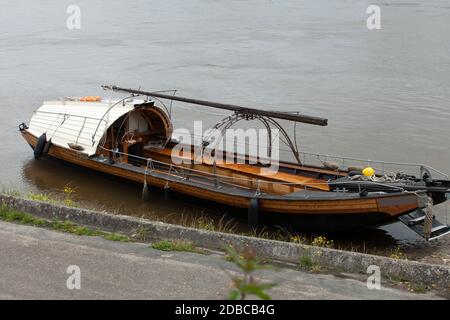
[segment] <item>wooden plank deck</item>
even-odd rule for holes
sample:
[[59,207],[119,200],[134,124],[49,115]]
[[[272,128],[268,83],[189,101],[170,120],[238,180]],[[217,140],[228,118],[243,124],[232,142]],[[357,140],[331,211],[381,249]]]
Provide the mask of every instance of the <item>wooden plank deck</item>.
[[[304,186],[324,191],[329,191],[330,189],[326,181],[303,176],[278,171],[270,173],[268,168],[264,168],[246,164],[237,164],[217,163],[218,168],[226,169],[237,173],[241,173],[252,176],[262,181],[268,181],[298,184],[298,186]],[[172,157],[172,149],[168,148],[163,149],[153,149],[148,151],[168,157]],[[194,156],[193,152],[185,151],[178,157],[188,160],[192,160]],[[203,163],[206,165],[213,166],[213,160],[209,158],[203,158]]]

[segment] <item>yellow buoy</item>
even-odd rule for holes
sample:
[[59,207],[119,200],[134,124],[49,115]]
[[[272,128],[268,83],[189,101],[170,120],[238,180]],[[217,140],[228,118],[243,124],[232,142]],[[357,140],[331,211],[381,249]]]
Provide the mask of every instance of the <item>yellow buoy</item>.
[[375,170],[371,167],[367,167],[362,171],[364,175],[364,176],[369,177],[371,177],[375,175]]

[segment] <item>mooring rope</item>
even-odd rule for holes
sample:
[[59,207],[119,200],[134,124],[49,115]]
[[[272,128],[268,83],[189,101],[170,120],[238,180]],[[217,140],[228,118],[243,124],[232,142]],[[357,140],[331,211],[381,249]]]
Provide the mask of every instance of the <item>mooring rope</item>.
[[445,213],[446,225],[449,226],[448,221],[448,201],[446,201],[445,204]]
[[166,179],[166,183],[164,187],[166,189],[168,189],[170,187],[169,184],[169,178],[171,174],[172,169],[172,165],[170,165],[168,175],[167,173]]
[[144,183],[143,185],[142,196],[145,201],[148,197],[148,190],[147,179],[148,169],[151,162],[151,159],[147,159],[147,165],[144,172]]
[[425,209],[425,213],[424,230],[424,235],[425,239],[429,239],[431,235],[433,219],[433,212],[432,208],[433,206],[433,202],[432,198],[427,196],[427,201]]
[[257,181],[257,186],[255,194],[256,198],[257,197],[261,195],[260,182],[259,178]]

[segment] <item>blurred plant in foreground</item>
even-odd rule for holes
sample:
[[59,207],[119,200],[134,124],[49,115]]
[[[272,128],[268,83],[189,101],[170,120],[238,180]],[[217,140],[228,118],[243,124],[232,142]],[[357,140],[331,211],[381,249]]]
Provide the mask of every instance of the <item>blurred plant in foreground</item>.
[[255,270],[268,269],[273,269],[273,267],[268,265],[261,265],[257,259],[256,254],[254,249],[250,247],[246,247],[240,255],[234,248],[230,247],[226,250],[228,254],[226,260],[234,263],[240,270],[243,274],[235,276],[225,270],[224,270],[228,275],[231,278],[233,287],[228,295],[228,299],[233,300],[245,300],[247,296],[252,295],[256,296],[263,300],[270,300],[271,296],[265,291],[278,285],[274,283],[261,283],[255,279],[254,274]]

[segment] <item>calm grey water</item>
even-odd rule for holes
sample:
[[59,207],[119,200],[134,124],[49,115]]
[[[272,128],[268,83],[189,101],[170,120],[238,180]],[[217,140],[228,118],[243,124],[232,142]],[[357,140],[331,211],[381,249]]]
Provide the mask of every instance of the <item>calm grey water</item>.
[[[425,163],[450,174],[450,38],[450,3],[446,0],[422,1],[374,1],[352,0],[269,1],[191,0],[118,1],[2,0],[0,6],[0,125],[3,135],[0,156],[0,179],[3,187],[28,192],[58,192],[68,183],[77,190],[77,200],[92,206],[119,210],[136,215],[144,215],[149,212],[178,214],[202,209],[185,200],[172,201],[168,204],[157,197],[150,204],[140,201],[140,187],[116,181],[52,161],[33,161],[31,150],[21,139],[17,127],[20,122],[29,120],[32,112],[43,100],[63,96],[105,95],[99,85],[108,83],[151,90],[177,89],[180,95],[279,110],[294,111],[329,118],[329,127],[300,126],[299,139],[303,150],[395,161]],[[189,126],[192,120],[201,118],[210,124],[220,119],[219,112],[175,104],[174,109],[175,126]],[[383,240],[412,241],[417,238],[399,224],[378,230]],[[366,27],[366,7],[374,3],[381,5],[382,30],[369,31]],[[66,29],[66,9],[72,3],[81,7],[81,30]],[[207,208],[206,211],[222,213],[220,208]]]

